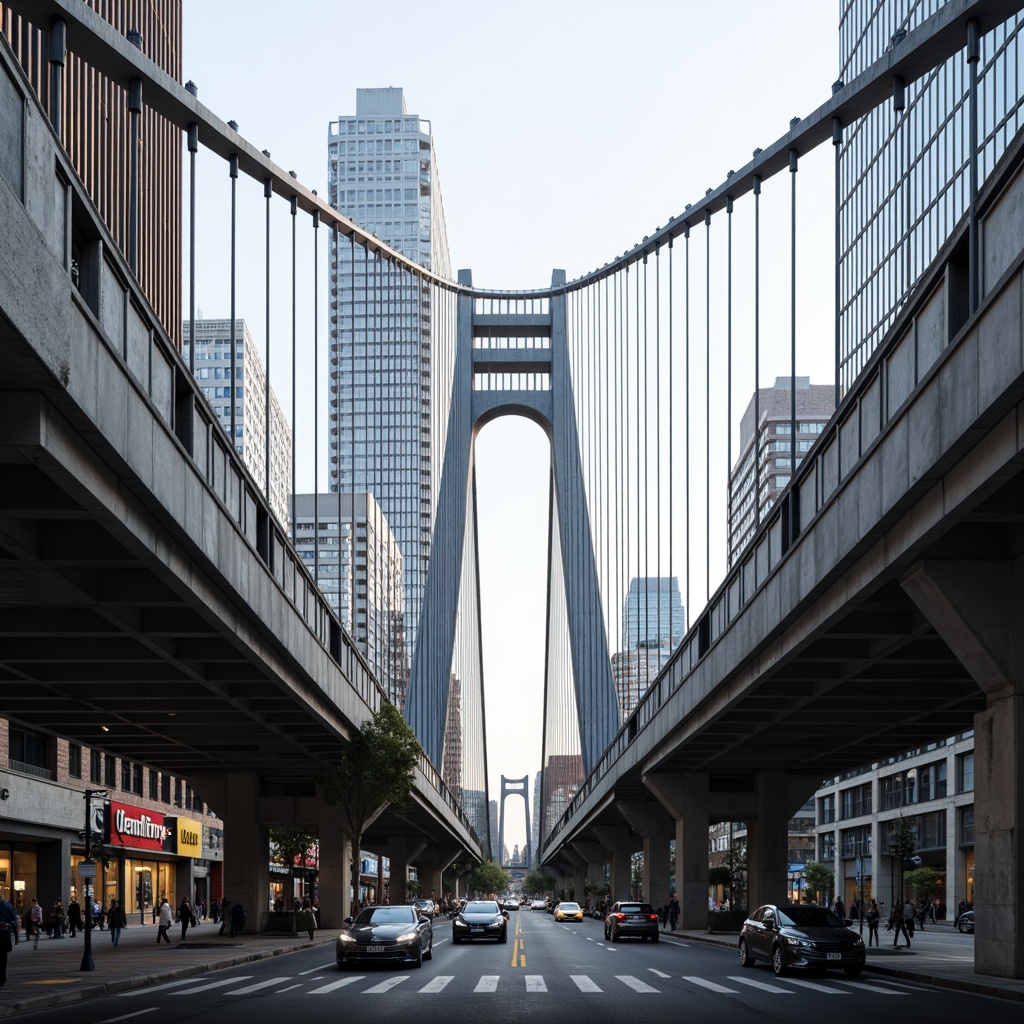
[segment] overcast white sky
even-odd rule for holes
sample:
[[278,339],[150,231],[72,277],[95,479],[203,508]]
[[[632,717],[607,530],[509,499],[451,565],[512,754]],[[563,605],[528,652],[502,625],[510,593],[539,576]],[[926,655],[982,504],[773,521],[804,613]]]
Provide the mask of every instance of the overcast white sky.
[[[354,112],[357,87],[403,87],[408,110],[432,122],[453,268],[471,268],[475,285],[497,288],[544,287],[557,266],[571,279],[623,252],[747,162],[754,147],[766,147],[787,132],[791,116],[806,116],[828,99],[838,71],[838,0],[737,0],[719,5],[693,0],[392,0],[388,2],[185,0],[184,77],[197,83],[200,100],[225,120],[235,119],[243,136],[312,188],[326,195],[328,121]],[[548,444],[538,428],[521,420],[500,420],[484,430],[478,443],[481,575],[490,790],[495,798],[501,777],[533,776],[541,765]],[[240,283],[238,309],[262,338],[262,278],[252,290]],[[229,315],[224,290],[201,276],[197,299],[207,318]],[[507,844],[523,843],[521,804],[508,801]],[[788,364],[764,368],[762,384],[789,371]],[[831,259],[830,239],[821,256]]]

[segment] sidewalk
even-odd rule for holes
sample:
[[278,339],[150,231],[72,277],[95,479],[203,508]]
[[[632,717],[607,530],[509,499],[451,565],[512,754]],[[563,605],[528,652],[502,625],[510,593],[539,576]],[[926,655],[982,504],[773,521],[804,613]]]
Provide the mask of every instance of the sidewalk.
[[248,933],[234,939],[218,936],[219,926],[207,921],[189,930],[185,944],[180,943],[180,924],[174,924],[168,933],[172,943],[156,945],[157,926],[148,922],[140,925],[138,918],[122,931],[118,948],[112,947],[109,930],[93,930],[91,940],[94,971],[80,971],[85,940],[81,932],[75,938],[51,939],[43,934],[36,949],[22,937],[8,957],[6,986],[0,992],[0,1018],[74,1003],[166,981],[201,974],[305,948],[324,946],[325,963],[334,961],[335,930],[321,929],[310,942],[303,931],[297,937]]
[[[926,951],[915,946],[894,949],[883,929],[881,945],[868,947],[865,971],[906,979],[945,988],[1024,1002],[1024,979],[1009,979],[977,974],[973,970],[973,941],[969,942],[970,956]],[[737,949],[738,933],[709,933],[705,931],[693,930],[667,933],[687,941],[700,942]],[[944,927],[939,922],[936,930],[952,930]]]

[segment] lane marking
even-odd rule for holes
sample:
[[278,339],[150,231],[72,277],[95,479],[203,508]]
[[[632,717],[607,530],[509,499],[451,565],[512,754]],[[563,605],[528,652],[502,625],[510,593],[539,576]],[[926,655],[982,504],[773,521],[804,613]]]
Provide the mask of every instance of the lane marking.
[[575,983],[581,992],[590,993],[601,993],[603,990],[587,976],[583,975],[570,975],[571,980]]
[[488,993],[496,991],[500,976],[481,976],[474,990],[475,993]]
[[236,976],[228,979],[222,979],[185,989],[180,989],[168,994],[178,996],[194,994],[237,983],[237,982],[249,980],[252,976]]
[[277,984],[290,980],[289,976],[278,977],[252,984],[236,990],[232,990],[225,994],[232,996],[246,995]]
[[738,976],[728,976],[730,980],[763,991],[775,994],[795,994],[790,990],[777,987],[769,984]]
[[299,976],[303,976],[315,973],[321,970],[325,970],[332,967],[336,967],[336,961],[332,961],[322,965],[299,973]]
[[619,980],[638,993],[657,993],[661,991],[632,976],[616,976],[618,981]]
[[526,992],[548,992],[543,976],[537,975],[526,975]]
[[438,976],[419,990],[419,993],[439,993],[453,980],[454,976]]
[[364,980],[365,976],[351,976],[311,990],[309,994],[326,994],[359,981]]
[[378,994],[385,993],[400,984],[408,980],[410,976],[396,976],[366,990],[363,994]]
[[129,997],[163,991],[195,983],[196,979],[194,976],[189,978],[174,981],[143,990],[135,990],[126,992],[118,993],[118,997]]
[[729,994],[738,994],[738,990],[732,989],[696,976],[682,976],[683,980],[716,993]]
[[282,994],[300,987],[302,986],[299,984],[295,984],[279,990],[274,994]]
[[648,970],[658,976],[658,977],[666,979],[672,976],[654,968],[648,968]]
[[110,1018],[98,1024],[116,1024],[121,1021],[127,1020],[138,1016],[154,1012],[162,1008],[160,1007],[154,1007],[136,1011],[120,1016],[114,1018]]
[[822,984],[793,978],[787,978],[786,983],[811,990],[828,994],[843,994],[841,995],[852,994],[839,989],[832,988]]
[[858,982],[842,980],[838,980],[838,984],[873,993],[888,996],[906,996],[910,994],[909,992],[885,989],[874,985]]

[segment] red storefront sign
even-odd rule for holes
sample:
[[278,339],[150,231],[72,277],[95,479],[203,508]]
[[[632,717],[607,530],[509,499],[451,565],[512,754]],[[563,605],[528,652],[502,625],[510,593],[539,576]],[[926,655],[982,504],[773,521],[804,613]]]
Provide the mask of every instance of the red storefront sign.
[[109,845],[155,851],[163,851],[169,832],[162,813],[111,801],[109,807]]

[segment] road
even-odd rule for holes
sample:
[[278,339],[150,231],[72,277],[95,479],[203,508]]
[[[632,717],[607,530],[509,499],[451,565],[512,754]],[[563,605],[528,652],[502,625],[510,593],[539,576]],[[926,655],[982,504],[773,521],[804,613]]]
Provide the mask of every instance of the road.
[[[309,1024],[340,1020],[450,1024],[451,1020],[508,1022],[582,1019],[592,1024],[628,1021],[663,1022],[696,1019],[713,1024],[798,1020],[817,1021],[827,1012],[829,1024],[921,1020],[942,1024],[983,1017],[987,1024],[1020,1024],[1021,1004],[868,974],[849,980],[842,973],[776,978],[765,965],[741,970],[733,950],[663,936],[657,944],[639,941],[605,942],[600,921],[558,925],[548,914],[524,911],[511,914],[508,942],[452,944],[450,922],[435,922],[433,958],[420,969],[370,968],[338,972],[329,946],[306,950],[192,978],[177,980],[62,1009],[59,1014],[80,1024],[115,1024],[164,1020],[229,1024],[254,1024],[254,1020],[296,1020]],[[923,940],[962,956],[964,937],[945,932],[925,933]],[[18,1021],[53,1022],[54,1010],[18,1017]]]

